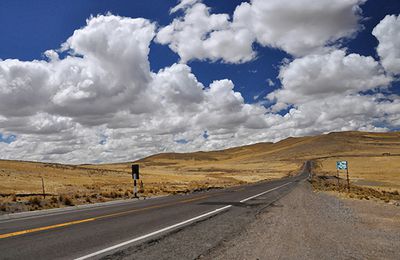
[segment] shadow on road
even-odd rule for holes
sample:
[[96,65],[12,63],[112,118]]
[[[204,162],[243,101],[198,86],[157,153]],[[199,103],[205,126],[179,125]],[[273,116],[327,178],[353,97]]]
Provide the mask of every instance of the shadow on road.
[[264,204],[262,203],[253,203],[249,204],[238,202],[222,202],[215,201],[217,202],[208,202],[198,203],[201,205],[220,205],[222,206],[231,205],[235,207],[241,207],[258,206]]

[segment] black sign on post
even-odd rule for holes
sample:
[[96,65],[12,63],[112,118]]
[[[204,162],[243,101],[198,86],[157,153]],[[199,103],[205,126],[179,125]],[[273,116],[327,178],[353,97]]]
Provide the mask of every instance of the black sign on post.
[[139,165],[137,164],[133,164],[132,167],[132,177],[134,181],[134,198],[138,198],[137,193],[137,181],[139,178]]
[[132,178],[135,180],[139,179],[139,165],[137,164],[133,164],[132,167]]

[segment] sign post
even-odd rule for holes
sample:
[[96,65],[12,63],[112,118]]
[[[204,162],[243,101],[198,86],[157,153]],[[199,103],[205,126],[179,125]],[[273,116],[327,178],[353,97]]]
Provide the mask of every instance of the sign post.
[[338,190],[340,186],[340,180],[339,171],[337,168],[337,178]]
[[42,188],[42,192],[44,200],[46,197],[45,189],[44,180],[42,176],[41,175]]
[[137,181],[139,178],[139,165],[137,164],[133,164],[132,167],[132,177],[134,181],[134,198],[138,198],[137,193]]
[[[348,162],[346,161],[337,161],[336,164],[337,172],[339,177],[339,170],[346,170],[347,186],[347,190],[349,193],[350,189],[349,175],[348,168]],[[338,182],[339,184],[339,180],[338,178]]]
[[348,164],[346,168],[347,180],[347,189],[349,193],[350,191],[350,186],[349,177],[348,166]]

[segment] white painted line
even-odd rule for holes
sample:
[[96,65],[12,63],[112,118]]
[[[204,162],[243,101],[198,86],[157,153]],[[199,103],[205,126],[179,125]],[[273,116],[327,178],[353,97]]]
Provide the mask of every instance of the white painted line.
[[257,197],[261,196],[274,190],[278,189],[287,185],[293,182],[289,182],[285,184],[274,188],[263,192],[247,198],[240,201],[242,203]]
[[[41,210],[7,214],[0,216],[0,222],[1,224],[5,223],[18,221],[23,220],[39,218],[66,214],[71,213],[71,214],[79,212],[88,211],[98,210],[99,208],[103,209],[121,205],[125,205],[139,202],[139,200],[125,199],[124,200],[120,200],[104,202],[91,204],[85,204],[68,207],[62,208],[57,208]],[[160,197],[152,197],[147,200],[156,199]]]
[[[82,260],[94,257],[99,255],[116,249],[127,245],[147,238],[173,229],[187,224],[203,218],[209,216],[213,215],[232,207],[232,205],[228,205],[217,209],[203,214],[193,218],[186,220],[164,228],[147,234],[127,241],[123,242],[107,248],[101,250],[75,259],[76,260]],[[263,192],[242,200],[239,202],[242,203],[252,199],[263,195],[267,193],[285,186],[293,182],[289,182],[269,190]]]
[[228,205],[217,209],[198,216],[184,221],[153,232],[121,243],[90,254],[74,259],[77,260],[81,260],[90,258],[107,252],[124,246],[144,239],[170,230],[189,223],[200,219],[208,216],[216,214],[231,207],[232,207],[232,205]]

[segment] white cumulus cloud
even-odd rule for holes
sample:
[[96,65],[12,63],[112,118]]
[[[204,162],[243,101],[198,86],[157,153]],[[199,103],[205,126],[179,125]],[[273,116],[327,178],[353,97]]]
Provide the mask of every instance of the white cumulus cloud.
[[392,15],[387,15],[373,30],[372,34],[378,39],[379,43],[377,51],[381,59],[382,64],[389,73],[396,74],[400,74],[400,16]]
[[255,34],[257,42],[263,45],[281,49],[295,56],[303,56],[314,52],[319,51],[328,45],[337,44],[337,40],[344,38],[352,37],[360,28],[359,24],[361,9],[358,7],[366,1],[364,0],[322,0],[318,1],[310,0],[299,0],[295,1],[289,0],[253,0],[249,3],[244,3],[237,7],[235,11],[235,15],[238,20],[251,31]]
[[294,104],[298,104],[322,98],[338,95],[356,94],[361,91],[365,91],[388,86],[393,79],[385,75],[384,71],[380,64],[371,57],[362,56],[358,54],[348,54],[343,50],[336,50],[325,54],[313,54],[300,58],[294,60],[288,64],[283,65],[280,70],[279,77],[283,87],[267,95],[269,99],[277,99],[278,103]]
[[[127,18],[111,15],[102,15],[88,18],[86,26],[79,29],[62,45],[62,50],[68,54],[64,57],[53,50],[45,51],[46,60],[25,62],[17,60],[0,61],[0,133],[17,135],[16,140],[10,144],[0,143],[1,157],[11,159],[63,161],[74,162],[117,161],[129,160],[158,152],[179,149],[187,150],[222,148],[228,146],[224,138],[228,135],[230,139],[243,129],[254,129],[266,126],[264,118],[258,118],[266,112],[265,107],[245,104],[241,94],[233,90],[234,86],[230,80],[217,80],[209,86],[203,86],[191,71],[189,66],[182,64],[174,64],[155,73],[150,71],[148,56],[150,43],[155,35],[155,25],[148,20]],[[237,139],[228,145],[246,144],[247,139]],[[213,136],[206,141],[203,135],[206,130]],[[178,144],[175,140],[187,140],[187,145]]]
[[323,0],[319,1],[307,0],[294,1],[290,0],[253,0],[249,3],[243,3],[236,8],[231,18],[228,14],[211,14],[209,8],[200,1],[181,1],[172,11],[184,9],[184,16],[174,19],[172,23],[160,29],[156,38],[157,42],[167,45],[180,56],[182,62],[187,62],[194,59],[215,61],[219,60],[230,63],[240,63],[247,62],[255,58],[256,54],[252,47],[255,42],[262,45],[281,49],[295,56],[302,56],[317,52],[325,52],[330,49],[332,45],[339,45],[338,40],[353,37],[360,28],[359,21],[361,17],[361,11],[360,7],[366,0]]
[[193,59],[207,60],[216,61],[221,59],[226,62],[231,63],[240,63],[248,61],[254,58],[255,54],[252,48],[252,44],[254,37],[250,31],[235,22],[230,22],[230,17],[226,14],[210,14],[209,8],[205,5],[196,1],[191,1],[187,3],[185,1],[180,3],[177,7],[184,9],[184,17],[180,17],[173,20],[171,24],[161,28],[157,34],[156,41],[162,44],[168,44],[173,51],[179,54],[182,62],[187,62]]

